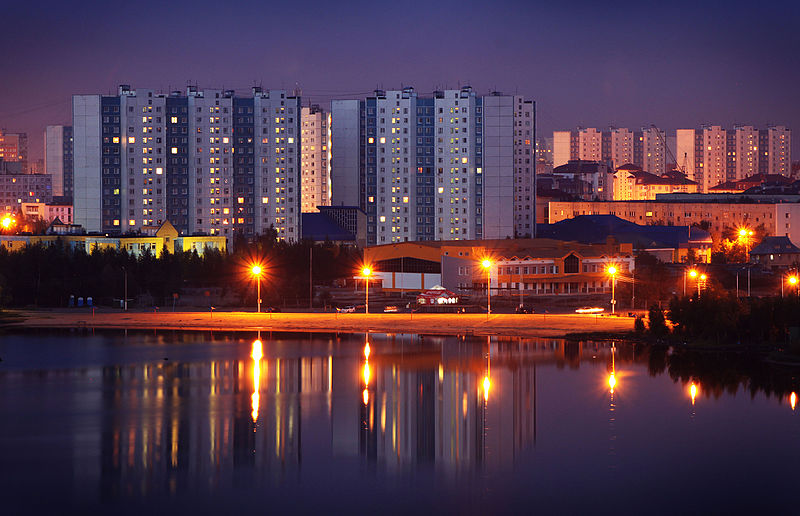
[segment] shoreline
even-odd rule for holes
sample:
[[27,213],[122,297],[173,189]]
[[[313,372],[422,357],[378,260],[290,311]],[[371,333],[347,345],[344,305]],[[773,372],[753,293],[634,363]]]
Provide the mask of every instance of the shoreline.
[[23,310],[6,311],[14,319],[0,326],[7,329],[24,328],[81,328],[228,331],[276,331],[366,333],[460,334],[563,338],[572,333],[633,333],[634,318],[578,314],[493,314],[487,319],[486,314],[418,314],[404,313],[390,314],[286,313],[217,312],[212,315],[208,312],[111,312]]

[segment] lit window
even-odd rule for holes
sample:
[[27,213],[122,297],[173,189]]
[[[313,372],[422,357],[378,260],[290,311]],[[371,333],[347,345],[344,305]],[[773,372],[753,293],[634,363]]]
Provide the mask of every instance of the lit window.
[[130,144],[134,144],[135,142],[135,137],[131,136],[129,137],[128,138],[128,143]]
[[173,154],[177,154],[178,150],[177,147],[172,147],[171,149],[171,153]]
[[118,144],[120,141],[119,137],[113,137],[112,141],[114,142],[112,143]]
[[119,226],[120,224],[120,223],[119,219],[114,219],[113,221],[113,225],[115,226]]
[[237,201],[239,204],[243,204],[244,203],[244,199],[243,197],[239,197],[238,196]]
[[262,204],[267,204],[269,202],[269,198],[267,197],[262,197]]
[[135,219],[130,219],[129,221],[129,225],[132,226],[136,225],[135,224]]
[[178,117],[173,116],[172,118],[171,116],[171,123],[176,124],[174,123],[178,123]]

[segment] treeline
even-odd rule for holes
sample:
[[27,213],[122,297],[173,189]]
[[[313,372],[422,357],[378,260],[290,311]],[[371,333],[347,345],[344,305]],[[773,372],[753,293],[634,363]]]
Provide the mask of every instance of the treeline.
[[172,304],[174,293],[181,297],[190,290],[214,291],[218,298],[235,298],[237,302],[255,304],[256,292],[254,280],[248,268],[258,261],[266,269],[262,279],[262,298],[265,304],[304,303],[307,307],[309,295],[309,270],[313,264],[313,285],[330,285],[335,279],[352,276],[362,258],[360,250],[331,244],[315,245],[309,242],[290,244],[276,241],[271,235],[249,244],[238,241],[230,254],[208,249],[201,257],[195,252],[162,253],[158,258],[148,252],[137,258],[124,250],[104,249],[87,254],[84,250],[75,250],[58,242],[51,246],[32,245],[12,253],[0,246],[0,306],[20,307],[25,306],[66,307],[71,297],[93,297],[94,303],[110,305],[123,297],[126,279],[129,299],[148,298],[156,307]]
[[[796,334],[800,328],[800,300],[798,296],[738,299],[732,294],[723,291],[711,290],[705,292],[700,296],[673,297],[666,312],[656,305],[650,307],[649,318],[649,332],[655,336],[665,336],[670,335],[688,342],[708,344],[737,344],[741,345],[784,344],[793,352],[800,352],[800,337]],[[671,324],[671,328],[666,324],[665,315]],[[643,329],[642,324],[636,324],[639,331]]]

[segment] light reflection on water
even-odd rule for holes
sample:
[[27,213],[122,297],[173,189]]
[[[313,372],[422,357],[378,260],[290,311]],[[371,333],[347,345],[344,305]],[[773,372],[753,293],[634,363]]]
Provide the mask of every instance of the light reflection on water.
[[[596,342],[575,343],[557,339],[480,338],[373,334],[300,336],[286,334],[108,333],[91,336],[52,333],[5,336],[0,343],[0,451],[7,460],[0,464],[0,475],[17,474],[13,493],[33,492],[44,481],[68,492],[77,506],[190,497],[198,493],[228,495],[254,490],[327,488],[333,505],[346,506],[364,479],[392,495],[410,489],[423,498],[450,493],[446,507],[467,503],[466,512],[476,511],[463,497],[492,501],[502,493],[524,498],[540,486],[544,501],[566,480],[577,482],[576,489],[590,500],[598,473],[612,471],[634,485],[644,472],[667,478],[686,470],[680,458],[695,455],[697,443],[738,421],[741,438],[759,434],[743,412],[755,410],[768,423],[781,422],[786,432],[771,436],[778,443],[797,435],[797,427],[785,424],[796,403],[795,391],[761,388],[778,398],[734,396],[738,389],[753,391],[756,378],[733,385],[709,375],[709,389],[702,388],[704,365],[693,361],[691,367],[670,356],[651,353],[641,346]],[[705,464],[726,464],[724,448]],[[790,446],[783,459],[797,459],[799,448]],[[519,506],[495,506],[498,512],[513,512]],[[50,470],[41,480],[37,464]]]

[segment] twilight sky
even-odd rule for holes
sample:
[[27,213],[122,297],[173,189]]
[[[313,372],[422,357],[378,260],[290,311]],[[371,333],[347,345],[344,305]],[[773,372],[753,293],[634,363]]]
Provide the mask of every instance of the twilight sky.
[[[3,8],[4,22],[0,37],[0,128],[29,134],[31,158],[42,158],[44,125],[70,123],[72,93],[115,93],[118,84],[127,83],[135,88],[182,89],[190,82],[205,88],[248,90],[254,83],[269,88],[301,88],[305,102],[325,103],[332,98],[360,98],[377,87],[389,89],[411,84],[421,93],[470,83],[480,94],[493,90],[523,94],[537,101],[539,136],[579,125],[637,127],[654,123],[668,132],[705,123],[782,124],[800,131],[800,1],[742,2],[555,1],[544,3],[505,0],[421,2],[332,1],[310,0],[297,2],[176,0],[126,2],[42,0],[38,2],[8,2]],[[800,135],[794,135],[794,159],[800,158]]]

